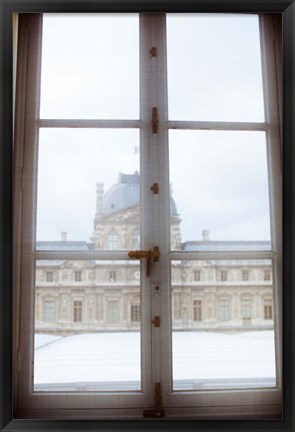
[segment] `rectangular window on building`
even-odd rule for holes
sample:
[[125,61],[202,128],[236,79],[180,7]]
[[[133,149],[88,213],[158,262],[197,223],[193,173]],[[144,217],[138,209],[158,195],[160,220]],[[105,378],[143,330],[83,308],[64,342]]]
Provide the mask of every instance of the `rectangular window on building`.
[[81,282],[82,280],[82,272],[80,271],[75,271],[75,282]]
[[221,281],[227,281],[227,271],[221,271]]
[[109,281],[111,282],[115,282],[116,280],[116,271],[112,271],[114,270],[110,271],[109,276]]
[[47,272],[46,273],[46,282],[53,282],[53,272],[51,271]]
[[265,270],[264,273],[264,281],[271,281],[271,271],[269,270]]
[[74,300],[73,307],[73,321],[76,322],[82,322],[82,310],[83,304],[81,300]]
[[201,272],[199,270],[195,270],[197,271],[194,271],[194,280],[196,281],[200,281],[201,279]]
[[194,321],[202,321],[202,301],[200,300],[194,300],[193,303],[193,313]]
[[221,299],[220,302],[220,320],[223,321],[228,321],[230,318],[230,300],[228,299]]
[[53,300],[45,300],[44,303],[44,321],[47,322],[54,322],[55,320],[55,301]]
[[109,300],[108,303],[107,316],[109,324],[110,323],[118,323],[119,319],[118,301],[116,300]]
[[249,272],[248,270],[244,270],[242,274],[242,277],[243,281],[248,281],[249,279]]
[[265,300],[264,301],[264,319],[267,320],[272,320],[273,318],[273,306],[272,301],[271,299],[267,299]]
[[242,299],[242,317],[243,319],[247,319],[251,318],[251,300],[249,299]]

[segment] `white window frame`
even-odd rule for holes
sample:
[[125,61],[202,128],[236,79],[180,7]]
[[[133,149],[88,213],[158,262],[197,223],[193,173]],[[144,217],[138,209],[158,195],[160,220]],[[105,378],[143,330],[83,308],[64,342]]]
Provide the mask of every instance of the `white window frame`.
[[[16,214],[20,215],[15,225],[16,245],[22,239],[22,245],[16,258],[18,263],[15,291],[19,307],[19,324],[15,332],[15,374],[14,384],[15,416],[19,418],[89,418],[142,418],[144,408],[154,407],[154,383],[161,383],[162,403],[166,418],[176,418],[183,417],[201,419],[250,418],[276,418],[281,414],[282,288],[281,176],[280,154],[281,150],[279,107],[279,86],[275,65],[279,64],[279,54],[272,44],[274,31],[271,15],[260,15],[261,44],[264,84],[264,95],[266,120],[262,123],[180,121],[168,121],[166,47],[166,26],[164,14],[140,14],[140,35],[141,91],[140,120],[94,120],[40,120],[39,116],[42,15],[37,14],[24,19],[19,30],[22,36],[19,42],[18,76],[25,85],[17,87],[15,147],[16,154],[15,165]],[[150,301],[142,302],[142,340],[151,340],[151,344],[142,344],[142,391],[129,392],[126,398],[119,392],[88,394],[34,394],[32,385],[34,296],[31,288],[34,284],[35,270],[35,260],[48,259],[84,260],[95,259],[115,260],[126,259],[126,253],[118,251],[60,252],[36,251],[34,246],[36,219],[36,182],[32,173],[36,173],[38,134],[38,127],[113,127],[140,128],[141,146],[140,158],[142,168],[149,159],[152,169],[141,171],[141,204],[145,210],[141,215],[141,243],[143,249],[151,249],[157,243],[161,252],[160,262],[152,265],[153,276],[150,281],[141,276],[142,291],[151,290]],[[172,260],[185,260],[214,259],[272,259],[273,267],[274,303],[277,388],[270,388],[225,391],[195,392],[174,391],[172,383],[171,289],[159,289],[155,281],[160,281],[162,287],[171,287],[170,269]],[[195,252],[170,251],[170,205],[168,199],[161,200],[147,192],[153,183],[158,183],[162,196],[169,196],[168,133],[170,129],[209,130],[262,130],[266,132],[269,175],[272,251],[242,252],[210,252],[199,254]],[[150,126],[151,112],[154,105],[158,108],[159,120],[157,135],[153,134]],[[152,314],[164,317],[159,328],[149,325]],[[146,54],[154,45],[157,49],[157,58]],[[28,304],[33,306],[28,314]],[[28,75],[37,79],[27,80]],[[142,275],[146,273],[142,263]],[[68,408],[65,412],[62,408],[66,404]]]

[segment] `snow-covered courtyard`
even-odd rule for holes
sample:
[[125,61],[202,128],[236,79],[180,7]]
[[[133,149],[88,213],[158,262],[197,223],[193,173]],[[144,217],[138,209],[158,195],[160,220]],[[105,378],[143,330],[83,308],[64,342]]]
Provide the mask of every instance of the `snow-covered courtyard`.
[[[40,391],[87,390],[117,390],[140,389],[140,332],[110,332],[104,333],[82,334],[63,337],[35,334],[35,363],[34,378],[35,390]],[[260,331],[232,333],[196,332],[173,332],[173,383],[176,390],[186,389],[213,388],[267,387],[275,385],[275,366],[274,331]]]

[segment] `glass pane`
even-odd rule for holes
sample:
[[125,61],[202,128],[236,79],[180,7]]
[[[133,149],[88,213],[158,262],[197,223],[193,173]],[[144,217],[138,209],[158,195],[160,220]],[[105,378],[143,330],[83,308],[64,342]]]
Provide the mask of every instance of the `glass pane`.
[[43,33],[41,90],[41,118],[53,118],[84,119],[88,118],[105,119],[139,119],[139,23],[138,14],[44,14]]
[[[199,247],[199,250],[241,250],[242,246],[245,250],[270,250],[270,229],[269,200],[265,136],[264,132],[185,131],[170,131],[169,135],[170,165],[170,181],[179,216],[174,218],[171,225],[172,235],[172,249],[177,249],[181,247],[186,249]],[[182,239],[177,242],[173,238],[175,233]],[[228,242],[223,244],[224,239]]]
[[173,385],[175,390],[188,390],[230,388],[271,387],[276,386],[274,335],[272,268],[271,260],[241,260],[200,261],[172,261],[172,269],[173,369]]
[[[140,344],[140,261],[74,261],[50,260],[44,261],[38,260],[36,266],[35,312],[34,391],[84,391],[141,390]],[[48,282],[46,276],[49,270],[52,274],[52,280]]]
[[258,16],[252,15],[218,14],[168,14],[167,25],[169,118],[175,120],[240,121],[264,121],[262,85],[259,32]]
[[[132,247],[135,234],[139,228],[139,194],[140,188],[139,161],[139,130],[77,129],[40,129],[38,179],[37,232],[37,249],[55,248],[54,242],[57,242],[59,251],[62,246],[59,239],[62,239],[64,247],[68,248],[71,241],[72,249],[81,250],[97,249],[112,250],[127,250]],[[45,242],[51,240],[51,245]]]

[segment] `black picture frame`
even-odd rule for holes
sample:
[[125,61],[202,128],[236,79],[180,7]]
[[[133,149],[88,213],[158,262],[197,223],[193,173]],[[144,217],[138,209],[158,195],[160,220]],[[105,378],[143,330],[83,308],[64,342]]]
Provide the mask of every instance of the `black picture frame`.
[[[0,88],[0,119],[1,143],[0,150],[0,205],[1,209],[0,226],[0,348],[1,365],[0,374],[0,423],[1,431],[86,431],[90,430],[105,431],[184,431],[188,430],[209,431],[295,431],[295,421],[294,342],[295,338],[294,325],[294,269],[295,265],[294,254],[295,239],[294,224],[294,185],[295,169],[294,158],[295,136],[294,132],[295,60],[295,8],[294,1],[286,0],[190,0],[186,1],[174,0],[151,1],[131,0],[95,0],[87,1],[63,0],[44,0],[26,1],[0,0]],[[226,12],[281,13],[283,21],[283,195],[283,350],[283,420],[235,420],[227,421],[189,420],[177,421],[164,419],[156,420],[100,420],[27,420],[13,419],[12,380],[12,279],[12,217],[13,213],[12,202],[13,121],[12,116],[13,109],[12,94],[13,77],[12,55],[12,12]]]

